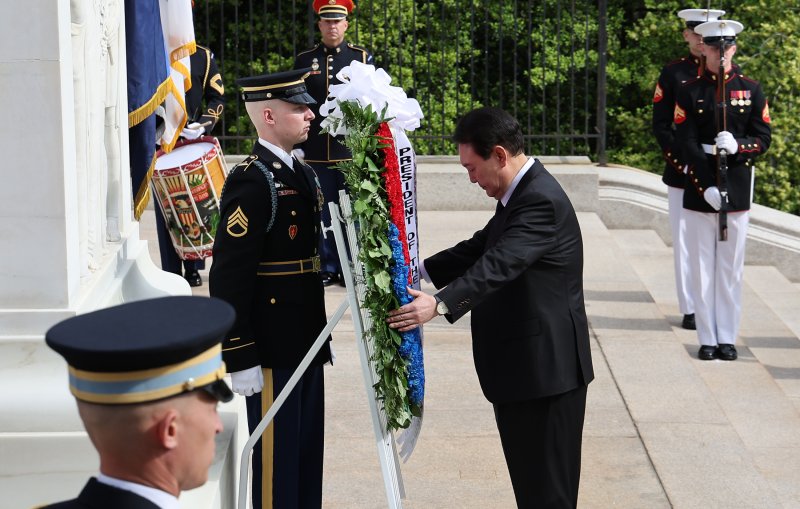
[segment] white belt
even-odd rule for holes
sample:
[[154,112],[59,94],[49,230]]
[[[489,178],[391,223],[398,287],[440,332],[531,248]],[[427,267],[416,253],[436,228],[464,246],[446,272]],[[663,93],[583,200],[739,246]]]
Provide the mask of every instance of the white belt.
[[712,155],[716,155],[717,153],[717,147],[714,143],[714,145],[710,144],[701,144],[703,151],[707,154]]

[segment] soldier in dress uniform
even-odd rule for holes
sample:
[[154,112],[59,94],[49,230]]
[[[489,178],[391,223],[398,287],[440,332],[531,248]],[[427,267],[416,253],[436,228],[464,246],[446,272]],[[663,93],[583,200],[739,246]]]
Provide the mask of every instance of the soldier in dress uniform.
[[221,352],[222,337],[234,321],[235,312],[231,306],[221,300],[202,297],[182,296],[159,298],[128,303],[72,317],[53,326],[46,334],[46,344],[65,358],[68,364],[70,390],[76,399],[79,413],[91,441],[100,456],[99,474],[90,479],[76,499],[50,505],[49,509],[110,508],[148,509],[176,509],[180,492],[205,484],[215,453],[215,435],[223,429],[217,410],[218,402],[229,402],[234,396],[224,379],[226,371]]
[[[689,256],[698,338],[701,346],[697,356],[701,359],[735,360],[738,355],[735,346],[741,314],[741,295],[746,236],[753,190],[753,164],[756,157],[767,150],[771,141],[769,108],[759,83],[745,76],[731,64],[736,50],[736,36],[744,27],[734,20],[715,20],[696,26],[695,31],[703,37],[703,49],[706,65],[703,75],[685,83],[678,92],[673,119],[676,126],[676,137],[688,167],[684,197],[685,237]],[[717,212],[724,206],[727,213],[727,240],[720,240]],[[727,178],[721,181],[717,154],[723,148],[727,153]],[[724,77],[720,75],[720,45],[724,51]],[[719,79],[724,79],[724,97],[719,97]]]
[[[212,52],[206,47],[197,44],[196,50],[190,57],[191,87],[186,91],[185,100],[188,119],[186,127],[181,131],[181,139],[194,140],[204,134],[210,134],[222,115],[225,103],[223,82]],[[183,275],[192,287],[202,286],[202,279],[198,271],[205,268],[205,260],[184,260],[182,263],[173,245],[162,213],[159,207],[155,208],[157,230],[162,270],[181,275],[183,265]]]
[[[297,147],[303,152],[305,161],[313,167],[319,177],[326,203],[332,201],[338,204],[338,191],[345,188],[344,178],[341,172],[334,167],[335,163],[351,159],[351,153],[344,145],[328,134],[320,134],[322,118],[318,115],[320,105],[327,99],[329,86],[341,83],[336,77],[340,70],[354,61],[370,64],[374,63],[372,55],[365,49],[345,41],[344,37],[349,25],[347,17],[354,9],[354,3],[350,0],[314,0],[313,7],[319,18],[318,25],[322,39],[321,43],[297,55],[294,64],[295,69],[311,67],[311,75],[306,81],[309,93],[316,101],[318,105],[314,107],[315,118],[308,139]],[[344,285],[341,275],[341,268],[334,238],[329,233],[326,238],[322,238],[320,250],[322,266],[322,275],[325,286],[338,282]],[[323,209],[323,220],[326,225],[330,224],[330,215],[327,205]]]
[[[228,301],[237,310],[237,320],[223,343],[223,355],[231,375],[233,391],[245,395],[251,432],[256,427],[327,323],[319,259],[320,213],[323,203],[322,193],[313,169],[292,157],[292,148],[307,138],[314,114],[309,107],[315,101],[307,92],[305,81],[310,68],[239,79],[247,111],[259,137],[250,156],[231,170],[222,193],[220,222],[213,250],[213,263],[209,275],[210,294]],[[330,346],[326,343],[263,435],[253,454],[253,507],[320,508],[322,494],[324,407],[323,364],[331,360]]]
[[661,148],[665,163],[662,180],[668,187],[668,207],[672,238],[675,279],[680,311],[683,315],[682,328],[695,330],[694,305],[690,289],[690,276],[687,250],[683,240],[684,232],[681,219],[683,207],[683,198],[686,163],[676,142],[673,116],[676,93],[681,84],[702,74],[704,67],[701,36],[693,31],[695,27],[704,22],[717,19],[726,12],[722,10],[692,9],[685,9],[678,12],[678,16],[684,20],[685,24],[682,35],[689,48],[689,55],[673,61],[663,67],[657,83],[653,100],[653,108],[652,121],[654,134]]

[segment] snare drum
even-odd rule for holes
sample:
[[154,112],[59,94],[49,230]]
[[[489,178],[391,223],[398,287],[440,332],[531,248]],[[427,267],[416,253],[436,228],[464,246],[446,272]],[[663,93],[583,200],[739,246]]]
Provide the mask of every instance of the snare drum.
[[218,141],[215,137],[204,136],[194,140],[181,140],[170,153],[165,153],[159,149],[151,183],[155,200],[163,213],[173,245],[179,257],[183,260],[199,260],[211,256],[214,238],[220,218],[219,209],[219,200],[228,170]]

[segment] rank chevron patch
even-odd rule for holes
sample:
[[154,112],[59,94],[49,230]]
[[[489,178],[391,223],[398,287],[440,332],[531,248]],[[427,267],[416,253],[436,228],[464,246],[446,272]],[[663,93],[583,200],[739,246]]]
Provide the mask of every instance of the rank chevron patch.
[[657,84],[654,95],[653,100],[654,104],[660,102],[663,98],[663,91],[659,84]]
[[233,237],[241,237],[247,234],[248,228],[248,219],[242,210],[240,206],[229,216],[226,231]]
[[674,123],[676,124],[680,124],[686,120],[686,115],[685,111],[681,108],[679,104],[675,103],[674,116]]

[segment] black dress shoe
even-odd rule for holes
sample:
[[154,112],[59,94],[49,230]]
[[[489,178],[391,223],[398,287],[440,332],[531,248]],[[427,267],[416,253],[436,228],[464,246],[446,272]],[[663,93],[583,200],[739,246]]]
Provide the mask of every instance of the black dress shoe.
[[700,347],[698,354],[698,358],[701,360],[712,360],[716,358],[717,347],[705,345]]
[[202,286],[202,278],[197,270],[193,270],[191,271],[187,271],[184,277],[188,282],[191,287],[197,287]]
[[324,287],[330,286],[340,280],[337,274],[332,272],[322,272],[321,276]]
[[346,283],[342,274],[340,273],[336,275],[340,286],[342,287],[346,287]]
[[717,351],[717,357],[722,360],[728,361],[732,361],[738,359],[738,354],[736,349],[733,344],[719,344]]
[[682,321],[682,328],[689,330],[696,330],[696,326],[695,317],[694,313],[690,314],[685,314]]

